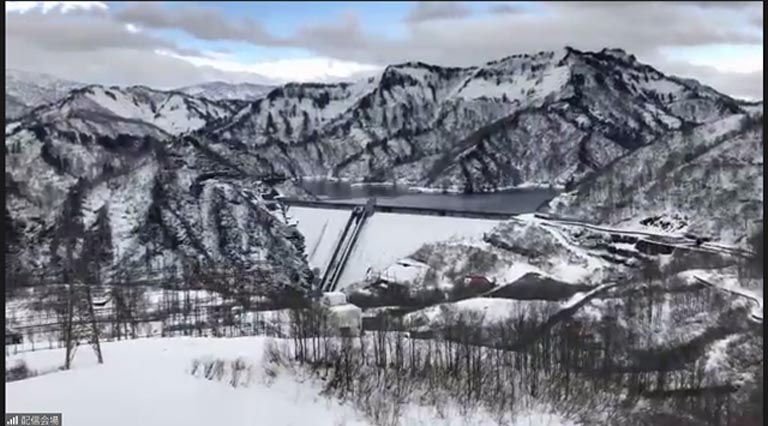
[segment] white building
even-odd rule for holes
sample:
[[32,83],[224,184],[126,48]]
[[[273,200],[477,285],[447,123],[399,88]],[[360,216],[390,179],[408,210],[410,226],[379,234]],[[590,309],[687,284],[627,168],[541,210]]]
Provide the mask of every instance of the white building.
[[345,294],[340,292],[329,292],[322,295],[321,304],[329,309],[330,317],[330,325],[334,334],[352,336],[359,336],[362,329],[362,309],[354,305],[347,302]]

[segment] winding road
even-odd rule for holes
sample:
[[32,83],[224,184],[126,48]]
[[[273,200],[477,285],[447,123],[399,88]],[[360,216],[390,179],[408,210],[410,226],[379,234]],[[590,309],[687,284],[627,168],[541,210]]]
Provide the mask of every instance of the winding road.
[[755,306],[750,314],[750,318],[761,323],[763,322],[763,300],[760,299],[753,294],[743,291],[737,288],[736,289],[717,285],[709,281],[697,276],[693,276],[697,281],[705,285],[731,294],[736,296],[743,297],[751,301]]

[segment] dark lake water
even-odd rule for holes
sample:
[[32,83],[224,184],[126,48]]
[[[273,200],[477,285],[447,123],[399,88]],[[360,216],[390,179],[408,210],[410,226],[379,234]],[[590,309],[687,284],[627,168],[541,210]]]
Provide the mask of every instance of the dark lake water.
[[550,189],[514,189],[491,193],[479,194],[431,193],[421,193],[410,190],[406,187],[377,185],[373,186],[352,185],[344,182],[321,181],[301,182],[302,187],[322,199],[359,204],[364,204],[368,198],[377,197],[377,205],[391,206],[439,208],[449,210],[512,213],[512,214],[533,212],[544,203],[550,200],[559,194],[558,190]]

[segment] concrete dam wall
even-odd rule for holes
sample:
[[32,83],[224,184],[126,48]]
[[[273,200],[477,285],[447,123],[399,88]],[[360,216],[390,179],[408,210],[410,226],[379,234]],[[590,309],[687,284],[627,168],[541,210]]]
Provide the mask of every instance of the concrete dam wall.
[[[288,216],[297,222],[297,228],[306,237],[306,249],[310,266],[321,270],[321,275],[328,277],[323,290],[341,289],[351,284],[365,280],[368,269],[379,271],[412,254],[425,244],[455,239],[480,236],[500,223],[501,219],[490,219],[383,212],[372,209],[366,218],[361,219],[353,218],[353,208],[358,206],[350,205],[348,209],[324,208],[319,205],[310,207],[291,205],[288,209]],[[330,265],[334,270],[339,263],[338,276],[330,278],[327,270]],[[349,247],[349,251],[343,258],[333,259],[334,253],[342,253],[345,247]],[[359,224],[356,234],[352,230]]]

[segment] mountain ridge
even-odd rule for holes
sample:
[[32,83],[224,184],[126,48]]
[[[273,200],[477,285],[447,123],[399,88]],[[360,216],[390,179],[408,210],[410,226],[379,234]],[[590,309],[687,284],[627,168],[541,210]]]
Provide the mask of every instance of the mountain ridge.
[[[57,251],[49,249],[63,203],[80,184],[87,209],[84,227],[94,227],[97,210],[124,227],[112,234],[109,244],[122,247],[110,260],[112,267],[135,267],[136,262],[178,264],[191,259],[248,268],[267,263],[289,282],[305,285],[311,280],[304,258],[301,236],[262,194],[272,191],[259,180],[262,175],[284,175],[290,178],[328,176],[363,182],[397,182],[412,186],[479,192],[532,184],[566,186],[577,191],[572,204],[562,195],[558,202],[564,212],[583,204],[588,212],[605,199],[590,196],[590,182],[626,161],[662,167],[641,158],[681,136],[709,126],[741,126],[739,117],[762,116],[762,103],[745,104],[702,85],[667,76],[618,49],[587,52],[567,48],[557,51],[513,55],[473,67],[441,67],[417,61],[388,66],[377,76],[350,83],[288,83],[252,101],[207,100],[175,91],[158,91],[138,85],[125,88],[90,85],[73,90],[60,100],[40,106],[6,126],[6,189],[10,196],[6,208],[6,227],[22,239],[13,249],[20,263],[42,267]],[[752,146],[755,135],[740,143],[737,131],[734,137],[740,147]],[[123,201],[116,204],[107,201],[119,193]],[[735,179],[752,179],[755,169]]]
[[221,81],[212,81],[183,87],[173,90],[175,91],[198,97],[204,98],[217,101],[224,100],[232,100],[253,101],[264,97],[269,91],[273,90],[276,86],[272,85],[249,83],[229,83]]
[[[481,127],[531,107],[549,107],[542,114],[584,136],[585,130],[598,134],[586,151],[601,162],[648,143],[662,133],[681,126],[699,124],[742,111],[736,100],[704,87],[681,83],[615,49],[585,53],[572,48],[557,52],[542,52],[532,55],[513,55],[478,67],[446,68],[415,62],[387,66],[380,75],[360,82],[321,85],[289,84],[273,90],[264,98],[252,103],[220,126],[202,129],[197,135],[227,153],[227,142],[242,143],[257,151],[283,145],[290,153],[268,152],[268,156],[279,159],[276,165],[280,172],[297,176],[327,175],[358,181],[389,181],[393,179],[417,186],[433,186],[433,182],[410,167],[415,161],[428,162]],[[561,186],[571,178],[580,178],[576,168],[591,169],[590,161],[569,160],[565,167],[574,169],[570,176],[559,176],[551,166],[546,176],[532,176],[526,170],[468,179],[456,168],[437,185],[468,189],[472,192],[540,181],[550,181]],[[468,174],[479,174],[479,169],[499,162],[484,153],[477,153],[475,162],[464,161]],[[623,74],[608,70],[609,66],[622,67]],[[572,145],[571,154],[586,150]],[[316,150],[307,152],[305,145],[315,145]],[[604,92],[612,95],[609,99],[600,99]],[[526,164],[517,163],[515,170]]]
[[67,80],[43,73],[5,68],[5,92],[6,98],[5,105],[6,109],[5,114],[6,120],[20,117],[38,106],[56,101],[67,95],[71,90],[85,86],[86,84]]

